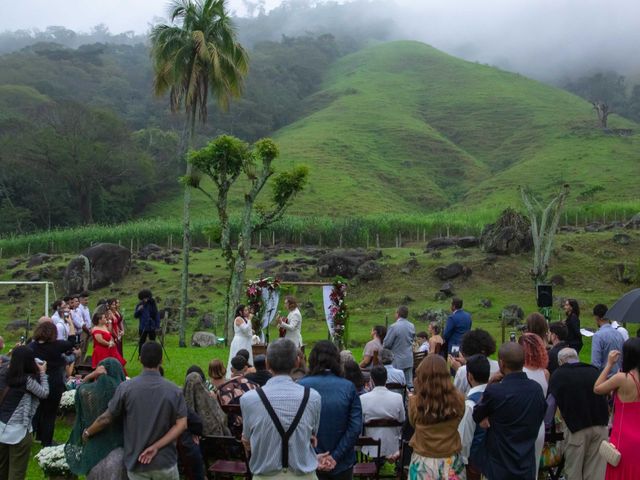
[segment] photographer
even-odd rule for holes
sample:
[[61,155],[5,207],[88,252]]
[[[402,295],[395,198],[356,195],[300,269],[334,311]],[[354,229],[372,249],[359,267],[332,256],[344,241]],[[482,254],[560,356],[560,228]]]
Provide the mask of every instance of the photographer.
[[156,337],[156,332],[160,327],[160,318],[156,303],[150,290],[144,289],[139,292],[138,297],[140,301],[137,305],[134,312],[134,317],[139,319],[139,333],[140,337],[139,342],[139,352],[142,348],[142,345],[146,342],[147,338],[152,341],[155,341]]

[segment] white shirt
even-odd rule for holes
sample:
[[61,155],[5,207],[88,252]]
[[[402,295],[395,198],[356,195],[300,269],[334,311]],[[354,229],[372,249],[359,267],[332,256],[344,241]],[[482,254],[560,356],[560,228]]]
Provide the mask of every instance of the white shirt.
[[91,315],[88,307],[81,304],[79,304],[78,308],[77,306],[77,311],[79,311],[81,315],[83,320],[84,326],[90,330],[92,327]]
[[51,318],[57,330],[57,340],[67,340],[69,335],[69,327],[65,321],[61,319],[57,311],[51,316]]
[[459,425],[458,430],[461,439],[462,447],[461,453],[464,463],[468,465],[469,454],[470,456],[470,450],[475,432],[476,424],[473,419],[473,410],[476,403],[468,397],[477,392],[484,392],[487,386],[486,383],[469,389],[465,403],[465,413]]
[[387,371],[387,383],[395,383],[403,385],[407,384],[406,383],[406,378],[403,371],[395,368],[391,365],[383,365]]
[[611,326],[621,334],[624,340],[625,341],[626,341],[630,338],[629,335],[628,330],[622,326],[616,321],[611,321]]
[[298,308],[293,309],[295,310],[290,311],[287,317],[288,323],[284,323],[280,324],[280,328],[282,328],[286,330],[284,339],[286,338],[294,342],[294,343],[298,348],[302,346],[301,327],[302,321],[301,314]]
[[75,309],[70,311],[72,321],[78,333],[80,331],[83,325],[84,321],[82,314],[79,308],[79,307]]
[[[467,380],[467,376],[466,365],[462,365],[457,371],[454,380],[454,385],[459,391],[465,395],[467,395],[471,388]],[[490,366],[490,378],[494,375],[499,372],[499,365],[496,360],[488,359]]]
[[418,352],[429,352],[429,344],[428,340],[419,345]]
[[[386,387],[380,386],[374,388],[371,392],[361,395],[360,400],[362,405],[363,421],[366,424],[369,420],[384,419],[389,419],[396,420],[402,424],[405,420],[405,413],[402,395],[389,391]],[[399,451],[399,441],[402,427],[367,427],[365,430],[365,435],[372,438],[382,440],[380,453],[383,458]],[[366,446],[361,449],[366,455],[373,456],[377,455],[377,448],[370,446]]]

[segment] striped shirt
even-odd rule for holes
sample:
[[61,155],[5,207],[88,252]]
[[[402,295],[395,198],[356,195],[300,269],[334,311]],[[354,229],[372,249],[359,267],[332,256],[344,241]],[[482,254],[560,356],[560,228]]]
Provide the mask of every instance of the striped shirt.
[[[273,475],[282,471],[282,446],[281,437],[256,391],[248,391],[240,398],[243,420],[243,436],[250,441],[251,447],[250,470],[255,475]],[[321,399],[319,393],[312,389],[304,412],[298,425],[289,440],[289,470],[298,474],[313,473],[317,467],[316,454],[311,444],[311,436],[318,432],[321,408]],[[281,375],[271,378],[262,388],[286,432],[289,428],[301,404],[305,388],[297,384],[288,376]]]

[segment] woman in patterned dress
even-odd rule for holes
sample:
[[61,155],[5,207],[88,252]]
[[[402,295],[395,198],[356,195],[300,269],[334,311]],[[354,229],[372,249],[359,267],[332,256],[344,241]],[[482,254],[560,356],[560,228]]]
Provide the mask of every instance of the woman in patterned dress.
[[441,356],[431,353],[419,364],[414,381],[415,393],[409,399],[409,420],[415,431],[410,441],[410,445],[413,449],[409,472],[409,480],[466,480],[465,466],[461,454],[461,443],[458,427],[465,410],[464,396],[454,387],[447,364]]

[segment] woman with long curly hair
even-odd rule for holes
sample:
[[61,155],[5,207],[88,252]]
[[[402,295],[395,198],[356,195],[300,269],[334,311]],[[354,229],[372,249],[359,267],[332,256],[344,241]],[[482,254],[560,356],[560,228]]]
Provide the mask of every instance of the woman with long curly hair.
[[[525,356],[525,361],[523,371],[529,379],[536,381],[542,387],[543,393],[546,399],[548,389],[549,373],[547,369],[549,360],[548,354],[545,346],[541,338],[536,333],[525,333],[519,338],[519,343],[523,348]],[[536,461],[536,479],[544,443],[545,433],[545,426],[543,421],[540,428],[538,436],[535,443]]]
[[465,466],[460,452],[462,447],[458,429],[459,424],[464,414],[465,406],[464,396],[454,386],[446,362],[440,355],[430,354],[419,364],[414,381],[415,393],[409,400],[409,420],[415,431],[410,441],[413,452],[408,476],[412,480],[466,480]]

